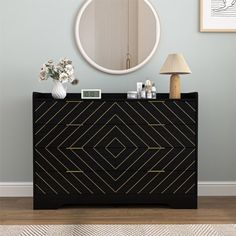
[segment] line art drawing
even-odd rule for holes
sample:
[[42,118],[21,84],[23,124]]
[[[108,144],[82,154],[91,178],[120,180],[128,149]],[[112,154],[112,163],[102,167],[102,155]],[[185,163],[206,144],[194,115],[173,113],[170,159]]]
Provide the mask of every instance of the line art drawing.
[[210,0],[211,2],[211,15],[212,17],[229,18],[236,17],[236,0]]
[[214,9],[212,10],[216,12],[225,11],[230,8],[234,6],[236,2],[236,0],[222,0],[224,5],[223,6],[216,9]]

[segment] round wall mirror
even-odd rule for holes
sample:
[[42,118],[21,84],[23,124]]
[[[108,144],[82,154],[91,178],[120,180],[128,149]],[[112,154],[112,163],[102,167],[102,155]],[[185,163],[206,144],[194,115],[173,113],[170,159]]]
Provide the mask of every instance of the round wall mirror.
[[76,41],[79,49],[84,58],[94,67],[104,72],[114,74],[123,74],[132,72],[140,68],[151,59],[157,48],[160,37],[160,22],[156,11],[148,0],[87,0],[79,12],[77,18],[75,32]]

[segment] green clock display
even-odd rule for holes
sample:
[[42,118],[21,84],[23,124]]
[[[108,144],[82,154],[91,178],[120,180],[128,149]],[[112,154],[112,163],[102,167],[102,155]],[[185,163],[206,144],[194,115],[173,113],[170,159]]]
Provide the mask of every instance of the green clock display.
[[101,99],[101,90],[99,89],[82,89],[81,91],[81,95],[82,99]]

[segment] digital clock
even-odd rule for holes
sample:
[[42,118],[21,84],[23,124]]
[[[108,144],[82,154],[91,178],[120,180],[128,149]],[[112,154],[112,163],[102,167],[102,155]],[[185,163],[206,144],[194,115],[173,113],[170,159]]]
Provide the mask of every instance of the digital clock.
[[82,89],[81,92],[81,98],[84,99],[101,99],[101,89]]

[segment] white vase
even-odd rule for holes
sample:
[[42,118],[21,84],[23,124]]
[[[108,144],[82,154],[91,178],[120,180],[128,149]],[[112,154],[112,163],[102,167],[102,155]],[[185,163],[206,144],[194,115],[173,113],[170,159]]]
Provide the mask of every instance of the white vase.
[[65,86],[59,81],[57,80],[53,80],[54,85],[52,91],[52,97],[55,99],[63,99],[65,98],[67,93],[66,90]]

